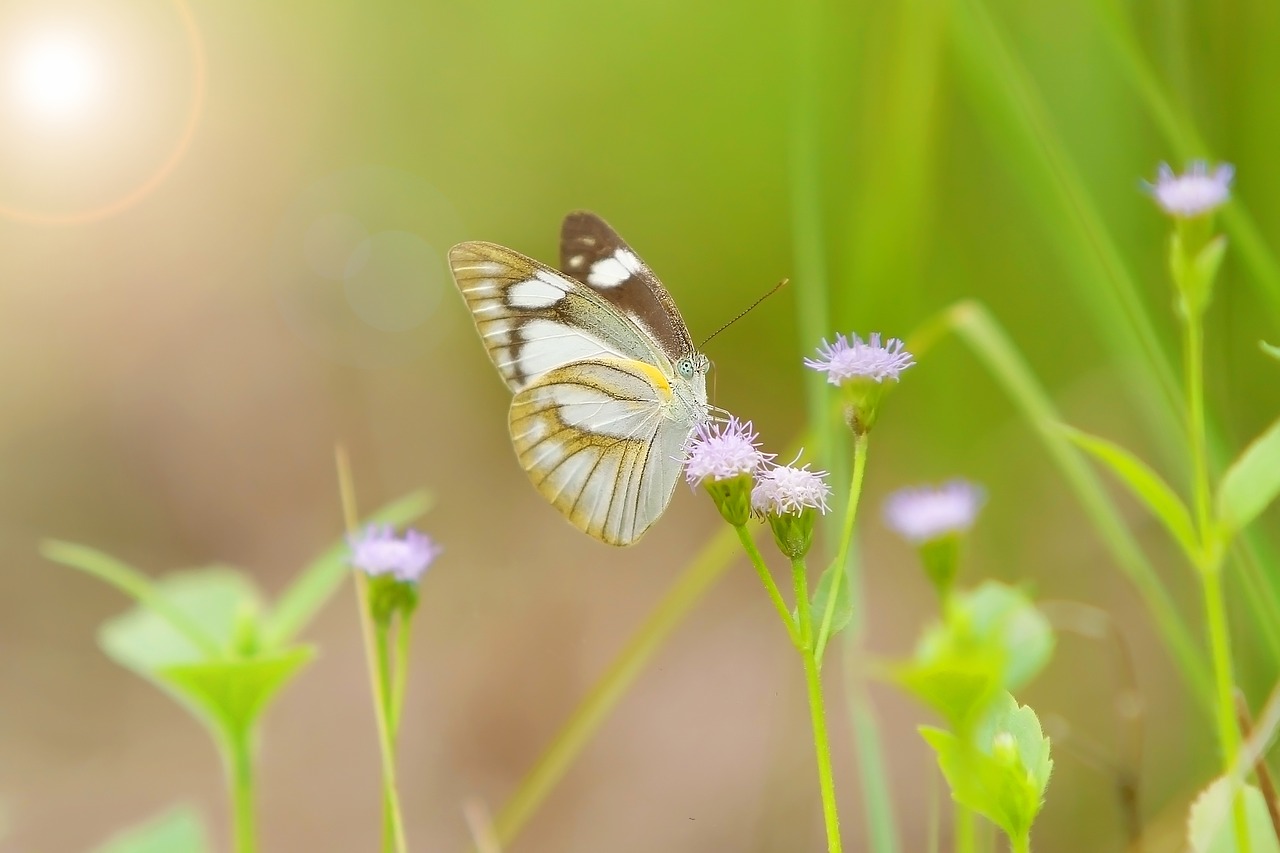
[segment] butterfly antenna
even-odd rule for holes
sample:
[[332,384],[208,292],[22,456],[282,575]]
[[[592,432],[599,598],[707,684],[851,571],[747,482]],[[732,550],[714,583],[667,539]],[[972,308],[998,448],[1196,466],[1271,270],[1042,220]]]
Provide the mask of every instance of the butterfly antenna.
[[758,298],[749,306],[719,328],[706,338],[699,344],[698,349],[702,350],[708,342],[726,330],[745,316],[778,291],[788,283],[790,279],[784,279]]

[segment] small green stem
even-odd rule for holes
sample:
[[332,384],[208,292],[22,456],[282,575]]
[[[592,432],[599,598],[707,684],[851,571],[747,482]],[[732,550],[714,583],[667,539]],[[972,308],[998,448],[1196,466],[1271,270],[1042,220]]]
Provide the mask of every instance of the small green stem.
[[396,850],[395,844],[398,834],[398,805],[396,801],[397,792],[394,782],[394,758],[396,734],[396,713],[392,687],[389,634],[390,623],[375,622],[374,630],[376,654],[376,665],[379,700],[376,704],[378,714],[384,718],[379,726],[380,732],[387,731],[390,742],[389,760],[393,763],[390,774],[384,774],[383,798],[383,821],[382,850],[386,853]]
[[802,642],[794,620],[753,538],[745,525],[735,527],[738,538],[763,584],[770,599],[778,613],[790,638],[797,649],[802,649]]
[[1203,359],[1203,330],[1199,315],[1184,319],[1184,347],[1188,417],[1187,429],[1192,466],[1193,486],[1193,496],[1197,525],[1201,535],[1202,548],[1207,548],[1211,522],[1210,508],[1211,494],[1209,478],[1204,406]]
[[408,675],[408,664],[411,642],[411,630],[412,624],[411,613],[403,613],[398,623],[394,667],[395,674],[392,689],[390,706],[391,724],[391,731],[393,743],[397,740],[405,699]]
[[812,615],[808,595],[807,568],[803,557],[792,561],[793,579],[799,624],[800,648],[805,674],[828,846],[828,853],[838,853],[842,850],[828,735],[826,726],[824,701],[819,660],[815,653]]
[[[1211,512],[1211,492],[1205,424],[1202,315],[1197,309],[1184,307],[1183,318],[1188,440],[1192,466],[1193,495],[1199,539],[1199,553],[1193,556],[1202,582],[1215,692],[1217,733],[1225,775],[1229,775],[1235,765],[1241,742],[1235,711],[1234,696],[1234,681],[1227,614],[1221,586],[1222,558]],[[1233,819],[1237,848],[1242,853],[1250,853],[1247,818],[1242,788],[1233,798]]]
[[974,812],[962,804],[956,803],[954,817],[954,847],[955,853],[976,853],[976,825]]
[[868,449],[868,437],[866,433],[856,435],[850,487],[837,555],[832,565],[838,569],[832,582],[821,624],[816,640],[815,653],[817,660],[822,660],[828,642],[840,585],[849,573],[848,558],[855,527],[855,522],[866,464]]
[[229,778],[234,828],[234,853],[254,853],[256,849],[256,820],[253,803],[253,780],[252,731],[243,731],[228,737]]
[[[399,853],[407,853],[407,846],[400,809],[395,772],[395,754],[386,699],[387,695],[386,641],[385,630],[375,627],[370,605],[369,579],[363,572],[355,571],[353,573],[371,693],[375,708],[375,719],[382,764],[382,780],[384,799],[384,827],[383,850],[393,849]],[[344,520],[348,533],[353,535],[357,532],[358,516],[349,461],[344,448],[339,446],[335,452]],[[389,846],[388,839],[393,839],[395,846]]]

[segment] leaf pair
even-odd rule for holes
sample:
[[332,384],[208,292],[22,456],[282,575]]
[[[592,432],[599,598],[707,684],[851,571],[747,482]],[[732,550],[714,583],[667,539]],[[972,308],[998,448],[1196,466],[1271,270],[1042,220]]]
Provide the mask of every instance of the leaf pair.
[[892,669],[892,678],[941,715],[957,732],[967,732],[979,725],[1006,692],[1018,689],[1028,683],[1047,664],[1054,646],[1054,636],[1046,618],[1020,590],[989,580],[972,591],[954,593],[946,604],[943,621],[929,628],[919,642],[913,659]]
[[1277,420],[1234,461],[1224,475],[1218,488],[1216,505],[1217,529],[1225,541],[1221,543],[1201,542],[1185,504],[1168,484],[1144,462],[1124,448],[1110,441],[1064,426],[1063,431],[1073,442],[1111,470],[1140,502],[1160,521],[1189,558],[1197,563],[1207,547],[1222,544],[1254,521],[1280,494],[1280,420]]

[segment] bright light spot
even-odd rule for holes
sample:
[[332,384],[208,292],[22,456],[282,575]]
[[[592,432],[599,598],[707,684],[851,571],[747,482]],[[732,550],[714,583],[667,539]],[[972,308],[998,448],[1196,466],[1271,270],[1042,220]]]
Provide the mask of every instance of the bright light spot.
[[94,108],[102,89],[102,69],[92,45],[78,35],[69,33],[47,33],[33,37],[15,50],[11,69],[13,94],[26,111],[51,120],[64,121],[82,117]]

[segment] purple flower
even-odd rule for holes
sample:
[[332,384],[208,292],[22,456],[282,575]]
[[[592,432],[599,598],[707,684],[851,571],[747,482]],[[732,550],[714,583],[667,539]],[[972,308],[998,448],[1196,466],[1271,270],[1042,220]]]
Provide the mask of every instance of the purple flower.
[[392,526],[370,525],[361,535],[348,537],[348,541],[352,550],[350,564],[370,576],[391,575],[401,581],[416,583],[443,549],[428,536],[413,529],[407,529],[402,537],[397,537]]
[[729,480],[744,475],[754,475],[772,456],[759,450],[758,436],[750,422],[743,422],[731,416],[726,423],[705,422],[695,429],[685,454],[685,474],[690,485],[697,485],[709,479],[715,481]]
[[1167,164],[1160,164],[1156,183],[1144,185],[1165,212],[1175,217],[1192,218],[1211,212],[1222,205],[1229,199],[1231,182],[1234,176],[1234,166],[1225,163],[1219,164],[1211,174],[1205,161],[1193,161],[1185,174],[1177,176]]
[[977,485],[957,479],[936,487],[931,486],[902,489],[889,496],[884,505],[884,514],[887,525],[914,546],[950,535],[967,532],[973,525],[985,499],[985,492]]
[[823,471],[811,471],[806,463],[804,467],[784,466],[775,466],[760,474],[751,495],[752,508],[758,513],[769,515],[797,515],[809,508],[816,509],[825,514],[828,509],[827,500],[832,490],[825,480],[827,473]]
[[900,373],[915,363],[912,354],[905,350],[903,340],[892,338],[882,345],[880,333],[871,333],[866,343],[855,333],[851,340],[842,334],[836,337],[834,343],[828,344],[824,339],[818,351],[819,358],[804,360],[805,365],[813,369],[827,373],[829,383],[837,386],[856,379],[871,380],[879,384],[888,378],[897,382]]

